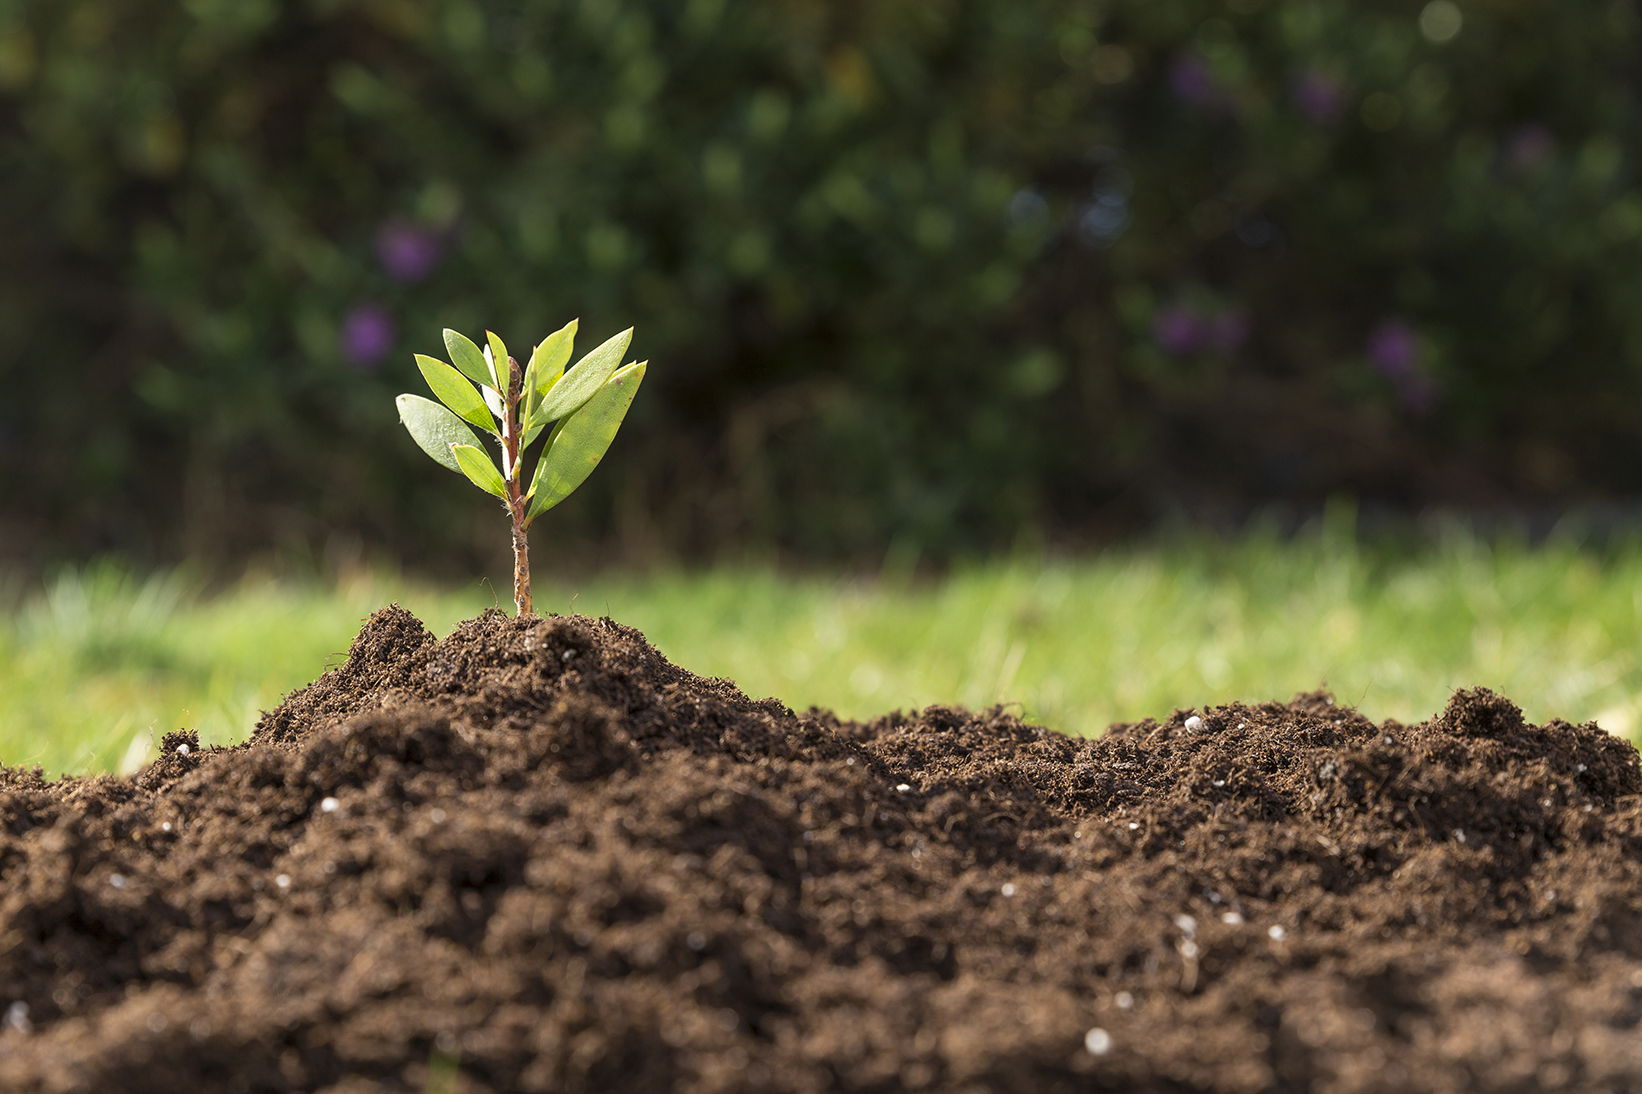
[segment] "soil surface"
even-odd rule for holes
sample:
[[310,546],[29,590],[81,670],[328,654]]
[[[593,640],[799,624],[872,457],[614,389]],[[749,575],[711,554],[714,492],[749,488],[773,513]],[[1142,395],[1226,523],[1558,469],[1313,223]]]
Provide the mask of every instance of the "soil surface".
[[1642,782],[1636,749],[1593,726],[1528,725],[1511,702],[1482,690],[1457,693],[1441,716],[1420,725],[1375,724],[1318,693],[1283,704],[1206,708],[1074,740],[993,712],[933,708],[858,724],[749,697],[670,665],[635,631],[604,619],[480,617],[437,642],[410,613],[390,607],[369,619],[343,665],[286,699],[241,747],[201,749],[190,733],[168,734],[162,759],[134,778],[42,779],[37,772],[0,768],[0,1088],[9,1091],[686,1091],[1642,1091]]

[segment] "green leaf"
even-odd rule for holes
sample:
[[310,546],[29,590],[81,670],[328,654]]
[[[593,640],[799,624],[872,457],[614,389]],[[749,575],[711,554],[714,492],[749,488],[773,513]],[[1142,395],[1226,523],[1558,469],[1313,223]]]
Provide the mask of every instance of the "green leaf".
[[452,446],[452,451],[460,469],[474,484],[500,498],[506,499],[505,484],[500,472],[492,461],[481,449],[474,445],[457,444]]
[[454,366],[475,383],[488,386],[494,383],[482,351],[471,339],[451,329],[445,329],[442,335]]
[[466,424],[446,407],[424,397],[408,393],[397,396],[396,403],[401,421],[418,445],[435,461],[453,471],[462,470],[451,450],[453,444],[477,446],[480,442]]
[[631,340],[633,329],[629,328],[591,351],[563,376],[544,397],[529,425],[543,424],[569,416],[586,403],[599,391],[616,370]]
[[548,423],[547,419],[541,418],[536,414],[527,420],[527,425],[522,440],[520,449],[521,453],[533,443]]
[[478,390],[456,369],[442,361],[416,353],[415,360],[426,381],[436,396],[463,420],[495,434],[499,429]]
[[545,396],[560,378],[572,352],[574,339],[579,327],[579,320],[573,320],[564,327],[549,336],[536,346],[531,359],[531,366],[535,371],[535,386],[538,396]]
[[510,385],[509,355],[504,343],[496,334],[487,330],[488,347],[491,353],[491,363],[495,373],[497,390],[505,396],[508,394]]
[[568,496],[591,474],[609,448],[644,377],[647,363],[639,362],[619,370],[575,412],[555,429],[547,448],[537,465],[531,485],[532,502],[526,516],[527,523]]
[[[534,417],[542,398],[562,376],[564,367],[570,356],[575,335],[579,326],[579,320],[573,320],[562,329],[550,335],[535,347],[526,370],[524,387],[526,395],[523,421],[528,425]],[[534,440],[535,434],[527,429],[525,446]]]

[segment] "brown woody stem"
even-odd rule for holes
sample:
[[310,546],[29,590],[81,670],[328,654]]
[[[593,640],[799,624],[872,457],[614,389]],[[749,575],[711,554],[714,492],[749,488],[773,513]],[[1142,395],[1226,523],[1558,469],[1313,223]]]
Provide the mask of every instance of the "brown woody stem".
[[512,521],[512,542],[514,558],[514,597],[517,614],[523,616],[532,614],[528,551],[528,537],[525,525],[527,502],[521,489],[521,422],[520,418],[522,374],[518,361],[510,356],[508,360],[510,374],[508,391],[504,403],[505,417],[503,443],[507,453],[508,471],[506,482],[507,496],[506,501]]

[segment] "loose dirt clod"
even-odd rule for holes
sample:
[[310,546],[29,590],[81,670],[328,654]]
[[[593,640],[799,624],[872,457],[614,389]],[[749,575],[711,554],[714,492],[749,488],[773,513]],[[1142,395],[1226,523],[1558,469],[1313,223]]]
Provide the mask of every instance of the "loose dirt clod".
[[1527,725],[1514,705],[1484,690],[1461,692],[1429,723],[1377,725],[1319,694],[1114,727],[1100,740],[1073,740],[1006,716],[936,707],[861,724],[791,710],[671,666],[634,631],[603,619],[479,617],[438,642],[409,613],[390,607],[369,619],[346,661],[266,715],[245,746],[202,749],[194,734],[167,734],[158,760],[135,778],[42,779],[37,772],[0,767],[0,1082],[5,1091],[851,1091],[1642,1091],[1642,780],[1635,749],[1593,726]]

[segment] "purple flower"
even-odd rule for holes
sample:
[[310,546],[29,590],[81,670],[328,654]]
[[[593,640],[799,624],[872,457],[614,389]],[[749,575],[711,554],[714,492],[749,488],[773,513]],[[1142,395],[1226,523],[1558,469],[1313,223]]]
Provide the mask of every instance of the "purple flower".
[[1339,116],[1345,105],[1344,89],[1339,82],[1315,70],[1309,70],[1296,79],[1291,90],[1292,99],[1298,110],[1313,123],[1322,124],[1333,120]]
[[1509,139],[1507,156],[1512,166],[1520,170],[1524,170],[1539,166],[1551,158],[1555,150],[1555,138],[1547,127],[1537,122],[1529,122],[1518,127]]
[[1152,329],[1154,338],[1161,349],[1172,356],[1181,357],[1207,350],[1222,353],[1233,353],[1245,343],[1249,334],[1249,322],[1246,314],[1238,308],[1211,314],[1187,304],[1175,303],[1160,308],[1154,313]]
[[351,309],[344,318],[340,333],[341,350],[354,366],[364,372],[373,372],[392,347],[396,338],[396,325],[388,312],[377,304],[360,304]]
[[1222,93],[1207,64],[1195,54],[1187,53],[1179,56],[1170,68],[1170,85],[1175,94],[1184,101],[1195,106],[1207,108],[1221,104]]
[[1420,348],[1417,334],[1408,324],[1398,319],[1387,319],[1370,331],[1366,351],[1369,362],[1380,373],[1394,380],[1413,376],[1419,364]]
[[1207,341],[1208,332],[1202,318],[1194,311],[1182,305],[1170,305],[1159,309],[1154,315],[1152,328],[1154,337],[1161,349],[1172,356],[1186,356],[1203,349]]
[[439,234],[432,230],[399,222],[390,222],[379,229],[376,239],[376,251],[378,259],[385,272],[394,279],[406,283],[414,283],[427,277],[438,263],[442,249],[442,241]]
[[1405,408],[1417,414],[1427,414],[1434,408],[1438,394],[1437,384],[1424,367],[1418,333],[1401,319],[1389,319],[1380,323],[1370,332],[1366,350],[1367,357],[1372,367],[1391,381],[1398,400]]

